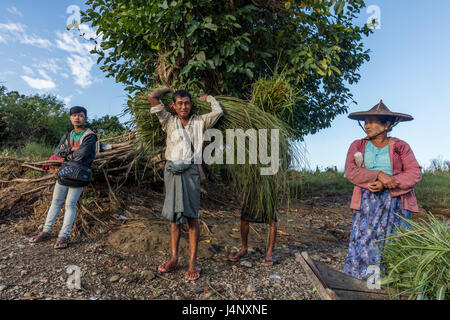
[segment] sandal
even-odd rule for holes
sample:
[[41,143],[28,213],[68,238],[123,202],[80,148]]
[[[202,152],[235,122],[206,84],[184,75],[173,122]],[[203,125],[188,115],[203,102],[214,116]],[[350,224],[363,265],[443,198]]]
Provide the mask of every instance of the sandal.
[[49,239],[52,236],[48,233],[46,232],[42,232],[38,235],[34,236],[29,239],[29,243],[36,243],[44,241]]
[[201,270],[202,269],[198,268],[191,271],[187,271],[186,273],[185,280],[188,281],[195,281],[199,279],[200,277]]
[[67,239],[64,237],[59,237],[54,245],[54,248],[57,249],[62,249],[67,248],[68,244]]
[[264,259],[261,263],[261,265],[266,266],[273,266],[276,262],[277,261],[272,258],[268,259],[270,260]]
[[228,260],[233,262],[237,262],[242,258],[248,255],[246,254],[248,253],[244,254],[243,254],[239,252],[235,252],[235,253],[230,254],[228,258]]
[[161,274],[168,273],[174,271],[177,267],[177,265],[170,267],[169,266],[169,262],[162,264],[159,266],[158,267],[158,272],[163,273]]

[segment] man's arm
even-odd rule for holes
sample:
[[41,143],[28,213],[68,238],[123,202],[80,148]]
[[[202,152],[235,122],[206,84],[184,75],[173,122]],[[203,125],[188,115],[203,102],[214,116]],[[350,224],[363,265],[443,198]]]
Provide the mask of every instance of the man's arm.
[[71,149],[70,145],[65,145],[66,139],[66,135],[64,135],[61,139],[59,143],[57,148],[55,149],[54,154],[57,157],[65,158],[70,154],[71,150]]
[[161,124],[164,131],[166,131],[165,129],[167,121],[171,118],[172,114],[166,110],[164,106],[159,99],[161,95],[173,91],[172,89],[166,88],[167,89],[158,90],[148,95],[148,99],[152,107],[150,110],[150,112],[155,114],[158,118]]
[[212,111],[209,113],[202,115],[201,114],[201,118],[204,122],[204,128],[207,129],[212,127],[216,124],[219,119],[223,114],[223,111],[219,103],[214,97],[209,95],[200,97],[200,100],[206,101],[210,103]]
[[86,137],[83,141],[79,148],[73,150],[72,156],[71,157],[73,161],[81,161],[85,162],[88,160],[92,160],[89,158],[95,158],[96,143],[97,139],[96,135],[95,134],[91,134]]

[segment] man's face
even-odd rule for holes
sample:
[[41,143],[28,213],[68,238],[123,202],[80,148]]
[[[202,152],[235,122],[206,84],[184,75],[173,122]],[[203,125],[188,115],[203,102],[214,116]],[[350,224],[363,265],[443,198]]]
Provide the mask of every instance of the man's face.
[[171,104],[171,108],[175,110],[178,116],[179,117],[183,119],[188,119],[191,111],[192,105],[189,97],[177,97],[175,102]]
[[87,120],[87,118],[83,111],[79,113],[75,113],[71,115],[70,116],[70,120],[73,126],[76,127],[83,127],[85,124]]

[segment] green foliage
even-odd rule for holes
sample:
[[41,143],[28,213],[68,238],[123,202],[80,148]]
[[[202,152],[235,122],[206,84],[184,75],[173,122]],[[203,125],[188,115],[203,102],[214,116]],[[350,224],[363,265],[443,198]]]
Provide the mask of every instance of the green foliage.
[[68,131],[71,127],[68,111],[65,108],[63,103],[54,96],[48,95],[41,96],[37,95],[30,96],[22,95],[15,91],[8,92],[4,86],[0,86],[0,145],[16,147],[23,146],[28,141],[41,142],[45,144],[56,145],[62,135]]
[[436,171],[434,172],[427,172],[423,173],[422,180],[415,189],[415,191],[419,205],[423,207],[428,209],[435,208],[441,208],[449,210],[450,206],[450,172],[440,171]]
[[25,145],[17,148],[8,147],[10,148],[4,148],[0,150],[0,158],[11,158],[20,159],[26,161],[39,161],[48,159],[53,153],[55,148],[53,145],[46,145],[45,143],[32,141],[28,141]]
[[323,172],[317,171],[316,172],[304,171],[289,171],[289,185],[291,190],[291,194],[301,198],[306,198],[318,196],[322,197],[335,196],[351,196],[353,189],[353,185],[345,178],[343,173],[331,170]]
[[363,63],[369,60],[368,51],[363,48],[362,37],[371,33],[367,26],[360,27],[354,24],[355,19],[365,5],[363,0],[349,0],[257,1],[253,0],[217,1],[201,0],[197,1],[165,0],[150,1],[130,0],[89,0],[85,3],[90,7],[82,14],[82,20],[97,28],[97,33],[103,40],[95,39],[96,47],[93,52],[99,55],[98,63],[106,74],[125,84],[129,92],[160,85],[186,88],[190,90],[247,98],[250,94],[255,80],[269,78],[279,66],[283,66],[286,79],[292,87],[297,89],[293,115],[297,139],[329,126],[338,114],[345,113],[353,99],[346,85],[356,83],[360,77],[358,70]]
[[421,223],[410,221],[411,228],[400,230],[396,235],[391,237],[392,241],[387,242],[382,255],[383,260],[386,264],[388,275],[382,281],[387,284],[396,289],[399,293],[408,295],[410,300],[428,300],[432,299],[441,300],[449,300],[450,267],[450,232],[446,220],[440,221],[430,214],[427,221],[422,219]]
[[[351,196],[353,190],[353,186],[344,176],[344,172],[339,172],[331,168],[323,172],[317,171],[289,171],[289,183],[291,190],[291,194],[302,197],[325,196]],[[426,209],[443,209],[447,210],[450,206],[450,172],[437,172],[425,172],[420,183],[415,188],[415,192],[419,206]]]
[[118,116],[112,116],[106,115],[101,118],[92,120],[87,123],[86,126],[92,129],[97,135],[99,139],[104,138],[112,137],[120,135],[126,128],[119,120]]

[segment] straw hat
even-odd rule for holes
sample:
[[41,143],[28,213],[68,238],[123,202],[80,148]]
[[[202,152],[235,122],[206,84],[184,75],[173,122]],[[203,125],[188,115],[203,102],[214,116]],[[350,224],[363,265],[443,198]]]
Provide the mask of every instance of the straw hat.
[[348,118],[355,120],[364,121],[367,116],[384,116],[393,117],[395,120],[395,122],[410,121],[414,119],[411,115],[400,113],[395,112],[391,112],[382,101],[381,99],[380,102],[368,111],[356,112],[352,113],[348,115]]

